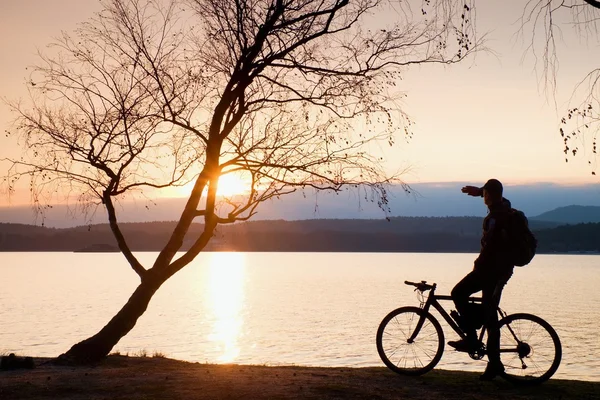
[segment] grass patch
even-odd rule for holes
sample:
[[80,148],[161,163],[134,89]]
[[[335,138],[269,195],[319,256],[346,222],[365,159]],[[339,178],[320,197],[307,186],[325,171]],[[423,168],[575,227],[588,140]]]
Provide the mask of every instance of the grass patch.
[[154,351],[152,355],[153,358],[166,358],[166,354],[162,352],[158,351]]
[[109,354],[109,356],[119,356],[128,357],[149,358],[158,358],[163,359],[167,358],[166,354],[160,351],[155,350],[151,353],[146,349],[142,349],[132,352],[124,352],[124,353],[119,350],[114,351]]
[[133,352],[133,356],[136,357],[144,358],[148,357],[148,353],[146,349],[141,349],[134,353]]

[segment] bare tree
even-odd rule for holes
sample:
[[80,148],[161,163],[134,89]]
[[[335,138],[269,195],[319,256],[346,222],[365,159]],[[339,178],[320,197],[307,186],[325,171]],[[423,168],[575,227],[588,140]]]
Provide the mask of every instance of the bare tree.
[[[369,151],[373,143],[393,144],[399,134],[409,136],[411,122],[400,106],[404,93],[397,86],[403,70],[411,65],[429,63],[450,64],[460,61],[477,47],[471,21],[472,5],[466,0],[429,0],[410,2],[386,0],[102,0],[103,10],[72,35],[65,34],[50,48],[57,50],[32,71],[30,86],[32,104],[12,103],[18,116],[16,132],[26,153],[21,159],[13,159],[8,181],[12,186],[17,178],[30,177],[35,201],[49,200],[39,194],[62,190],[84,202],[99,201],[107,209],[108,219],[120,249],[141,281],[123,308],[95,335],[75,345],[60,358],[74,362],[90,362],[104,357],[145,311],[154,293],[167,279],[190,263],[206,246],[218,225],[251,219],[261,202],[303,188],[338,191],[347,186],[370,188],[382,208],[386,209],[386,185],[401,182],[398,176],[385,174],[380,158]],[[151,266],[142,266],[133,253],[119,227],[115,202],[132,192],[182,185],[193,181],[193,189],[170,238]],[[249,193],[225,200],[217,195],[219,176],[241,172],[250,183]],[[187,251],[178,254],[191,224],[201,219],[204,228]]]
[[[557,78],[559,66],[559,55],[557,43],[562,37],[562,27],[567,26],[573,28],[582,39],[600,41],[600,2],[593,0],[529,0],[526,4],[521,22],[521,34],[528,29],[531,33],[531,39],[528,49],[535,57],[536,65],[541,68],[541,80],[550,94],[554,96],[556,92]],[[594,69],[581,79],[579,83],[575,88],[571,97],[570,104],[561,119],[560,134],[564,142],[565,161],[569,162],[569,158],[584,153],[591,168],[591,174],[596,175],[597,140],[600,129],[600,67]]]

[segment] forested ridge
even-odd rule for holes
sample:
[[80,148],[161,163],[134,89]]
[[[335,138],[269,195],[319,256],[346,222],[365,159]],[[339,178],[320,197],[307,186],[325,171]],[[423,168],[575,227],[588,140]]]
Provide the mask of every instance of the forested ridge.
[[[478,217],[395,217],[388,220],[370,220],[352,219],[340,220],[322,219],[293,221],[275,220],[254,221],[224,226],[217,231],[208,250],[255,251],[380,252],[478,252],[482,219]],[[116,250],[116,243],[108,225],[94,225],[60,229],[29,225],[0,223],[0,251],[105,251]],[[539,240],[539,253],[568,252],[600,252],[600,223],[562,224],[532,219],[529,224]],[[158,251],[163,246],[175,222],[124,223],[122,229],[133,251]],[[194,224],[188,234],[191,238],[202,229],[202,224]]]

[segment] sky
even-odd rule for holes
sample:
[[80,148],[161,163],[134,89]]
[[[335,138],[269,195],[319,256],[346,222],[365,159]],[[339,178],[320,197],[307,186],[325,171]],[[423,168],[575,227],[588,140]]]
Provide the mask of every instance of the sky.
[[[563,31],[565,43],[559,44],[560,66],[555,108],[554,98],[544,94],[535,70],[535,62],[525,51],[526,44],[516,39],[523,1],[511,1],[511,8],[504,2],[477,1],[477,29],[480,35],[488,33],[486,45],[494,52],[483,52],[459,65],[414,67],[405,73],[400,84],[408,95],[404,102],[406,111],[416,123],[413,138],[390,149],[383,148],[389,170],[410,168],[404,179],[411,184],[434,182],[470,182],[480,184],[492,176],[508,184],[534,184],[546,182],[564,185],[600,183],[592,174],[585,157],[578,157],[565,164],[562,141],[558,133],[559,120],[576,83],[600,63],[598,43],[583,43],[567,28]],[[26,66],[36,63],[36,53],[63,30],[70,31],[80,22],[91,16],[99,7],[98,0],[0,0],[0,96],[14,100],[25,95]],[[5,105],[0,102],[0,131],[9,130],[11,117]],[[18,154],[18,148],[8,145],[3,134],[0,138],[0,157]]]
[[598,179],[593,177],[584,157],[573,158],[566,164],[563,149],[563,143],[558,130],[560,119],[576,84],[589,72],[600,65],[600,53],[598,43],[585,45],[568,29],[563,30],[565,43],[559,47],[560,62],[556,95],[556,109],[553,97],[543,94],[544,87],[538,83],[535,61],[525,50],[527,43],[515,37],[522,8],[514,5],[526,2],[512,0],[508,8],[505,2],[477,2],[478,32],[488,32],[486,45],[495,53],[479,53],[471,60],[444,68],[416,68],[409,71],[404,81],[407,85],[407,107],[416,121],[415,137],[403,150],[402,156],[414,170],[414,182],[484,181],[491,177],[513,184],[548,182],[565,184],[582,183],[598,183]]
[[[354,190],[344,191],[338,194],[323,192],[316,195],[309,189],[305,193],[297,192],[262,204],[253,220],[354,219],[382,219],[387,216],[424,217],[470,216],[485,217],[487,210],[482,199],[465,195],[460,192],[461,183],[419,183],[413,185],[414,192],[408,195],[399,188],[393,188],[388,195],[390,211],[387,215],[375,202],[369,201],[370,194]],[[505,192],[514,207],[520,209],[530,218],[558,208],[571,205],[600,206],[600,188],[591,185],[565,186],[545,183],[544,184],[507,186]],[[43,215],[34,213],[29,206],[15,206],[11,207],[0,207],[0,221],[6,223],[20,223],[40,225],[56,228],[64,228],[91,224],[106,223],[107,219],[106,212],[100,207],[86,214],[72,207],[56,206],[46,211]],[[177,220],[186,199],[180,198],[163,198],[151,202],[147,201],[127,202],[120,203],[117,207],[120,222],[169,221]]]

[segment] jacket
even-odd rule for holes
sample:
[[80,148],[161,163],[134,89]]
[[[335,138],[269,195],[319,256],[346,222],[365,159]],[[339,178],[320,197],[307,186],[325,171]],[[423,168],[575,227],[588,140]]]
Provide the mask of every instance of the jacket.
[[509,242],[508,231],[509,217],[511,210],[511,204],[509,200],[503,198],[501,202],[489,206],[489,212],[483,222],[483,230],[480,253],[474,264],[474,270],[478,271],[492,278],[503,278],[511,275],[514,267],[509,258]]

